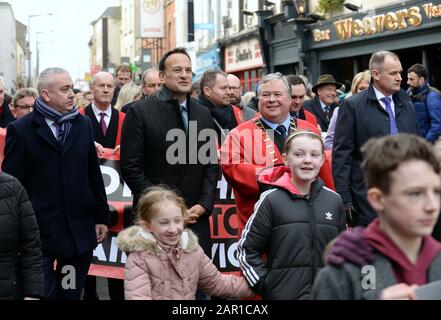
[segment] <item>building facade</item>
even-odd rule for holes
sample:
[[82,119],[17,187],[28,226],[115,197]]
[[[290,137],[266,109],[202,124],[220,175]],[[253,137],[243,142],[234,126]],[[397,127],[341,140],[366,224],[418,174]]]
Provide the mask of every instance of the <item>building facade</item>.
[[[440,37],[441,17],[440,1],[421,1],[417,0],[403,1],[350,1],[358,8],[355,12],[342,7],[337,10],[327,19],[309,23],[302,23],[301,19],[297,19],[296,12],[292,1],[282,1],[282,7],[284,14],[278,14],[265,18],[263,27],[266,33],[261,45],[268,51],[268,71],[273,72],[281,72],[285,74],[296,73],[306,75],[312,83],[315,83],[319,75],[325,73],[332,73],[338,82],[351,82],[354,75],[359,72],[368,69],[369,60],[372,53],[379,50],[389,50],[398,54],[403,66],[403,87],[407,87],[406,83],[407,69],[415,63],[423,63],[429,71],[429,82],[434,86],[441,87],[441,70],[432,67],[441,59]],[[306,13],[316,13],[318,1],[311,1]]]
[[20,89],[26,86],[27,72],[27,67],[29,56],[28,44],[26,40],[27,34],[27,26],[17,20],[16,21],[16,74],[15,81],[16,89]]
[[426,1],[413,1],[397,2],[375,8],[367,12],[358,12],[334,18],[309,29],[311,43],[307,58],[313,74],[318,75],[322,73],[332,73],[338,81],[352,80],[353,74],[368,69],[369,58],[373,52],[380,50],[387,50],[395,52],[400,58],[403,68],[403,86],[407,86],[407,68],[416,63],[422,63],[429,71],[428,80],[434,87],[441,87],[441,69],[437,67],[441,59],[441,1]]
[[102,70],[114,73],[116,65],[120,64],[121,56],[120,40],[121,30],[121,7],[109,7],[99,18],[92,23],[92,37],[89,43],[91,57],[90,58],[91,66],[93,66],[93,74],[100,70]]
[[6,88],[6,92],[13,94],[15,87],[15,83],[17,71],[16,54],[17,49],[16,38],[16,22],[12,8],[10,4],[5,2],[0,2],[0,76],[4,81]]

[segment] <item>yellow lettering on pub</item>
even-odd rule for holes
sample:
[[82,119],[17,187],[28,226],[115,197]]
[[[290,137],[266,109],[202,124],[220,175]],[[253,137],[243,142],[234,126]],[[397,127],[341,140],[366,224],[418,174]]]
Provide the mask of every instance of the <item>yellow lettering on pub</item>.
[[364,33],[367,35],[371,35],[376,33],[376,30],[374,20],[370,17],[364,17],[362,21],[364,26]]
[[420,13],[420,8],[415,6],[408,9],[408,21],[410,25],[415,27],[420,25],[422,22],[422,17]]
[[398,27],[398,21],[396,14],[393,12],[388,12],[385,17],[384,24],[386,28],[387,29],[392,31],[397,29]]
[[408,11],[407,9],[403,9],[396,12],[396,14],[398,21],[398,29],[403,29],[407,28],[407,24],[405,20],[408,16]]
[[340,40],[351,39],[352,37],[352,24],[353,20],[354,19],[350,18],[348,19],[340,20],[333,23],[336,30],[337,34],[340,39]]

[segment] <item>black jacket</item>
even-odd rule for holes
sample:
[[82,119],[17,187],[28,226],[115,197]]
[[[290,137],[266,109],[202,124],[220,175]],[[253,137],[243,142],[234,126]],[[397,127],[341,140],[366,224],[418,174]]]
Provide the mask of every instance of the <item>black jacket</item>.
[[[239,242],[238,259],[243,273],[250,286],[256,292],[266,299],[308,299],[311,291],[314,279],[319,269],[323,267],[322,255],[326,245],[342,231],[346,229],[346,223],[343,202],[339,195],[324,186],[323,182],[319,178],[312,185],[309,199],[300,195],[290,181],[291,177],[288,167],[267,168],[259,174],[259,184],[272,188],[264,192],[255,206],[255,213],[250,217]],[[266,260],[262,259],[262,254],[266,254]]]
[[319,98],[316,96],[314,99],[310,100],[304,102],[304,108],[315,115],[317,119],[319,125],[323,132],[327,132],[329,127],[330,120],[332,117],[334,110],[339,106],[336,104],[332,104],[330,108],[330,110],[329,119],[326,119],[326,117],[325,113],[322,108],[321,105]]
[[[216,152],[216,137],[210,112],[188,96],[187,101],[189,121],[189,136],[185,137],[185,130],[178,102],[173,98],[171,93],[165,85],[159,93],[142,100],[133,105],[128,111],[123,126],[121,146],[121,168],[123,177],[135,196],[133,204],[135,208],[139,197],[148,187],[160,184],[164,184],[178,191],[184,198],[189,209],[198,204],[207,209],[207,215],[198,219],[198,223],[192,229],[197,233],[202,247],[207,251],[210,236],[209,219],[213,209],[218,178],[219,168],[217,161],[217,154],[212,154],[213,164],[204,164],[198,155],[202,147],[206,147],[207,139],[203,141],[198,141],[198,137],[203,129],[211,129],[213,134],[210,140],[212,152]],[[183,140],[184,145],[177,144],[176,132],[183,135],[179,141]],[[192,148],[187,148],[190,140]],[[177,150],[178,145],[184,148]],[[174,162],[178,156],[180,161]]]
[[42,257],[40,235],[34,211],[25,190],[18,181],[18,180],[5,173],[0,173],[0,299],[22,299],[25,297],[43,297],[43,280]]
[[[361,164],[362,159],[360,149],[370,138],[390,135],[390,122],[388,114],[377,99],[372,84],[368,89],[344,100],[339,112],[335,133],[333,148],[333,173],[336,190],[342,197],[345,203],[352,202],[358,214],[355,218],[355,224],[366,226],[376,217],[376,213],[367,201],[366,191]],[[419,134],[414,107],[408,95],[403,89],[392,96],[395,104],[395,117],[399,133],[406,133]]]
[[225,139],[228,132],[238,126],[238,123],[235,116],[233,109],[231,105],[218,107],[213,104],[209,99],[202,95],[200,95],[198,101],[200,105],[204,106],[208,109],[211,114],[213,118],[213,124],[218,136],[219,145],[221,145]]
[[119,119],[120,115],[118,110],[112,108],[112,114],[109,125],[107,131],[106,136],[103,136],[100,125],[94,113],[91,104],[85,108],[85,115],[91,119],[94,136],[94,140],[100,144],[105,148],[109,148],[112,149],[116,147],[116,145],[118,130]]

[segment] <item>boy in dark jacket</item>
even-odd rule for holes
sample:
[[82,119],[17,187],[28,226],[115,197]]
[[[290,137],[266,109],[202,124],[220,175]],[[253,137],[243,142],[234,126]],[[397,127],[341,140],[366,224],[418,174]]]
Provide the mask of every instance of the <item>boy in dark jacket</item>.
[[[315,276],[319,269],[323,267],[321,256],[326,245],[342,231],[346,229],[346,223],[343,202],[340,196],[324,186],[324,182],[317,177],[324,160],[324,146],[320,136],[310,131],[298,131],[287,139],[283,156],[286,166],[271,167],[262,171],[258,178],[261,187],[268,189],[261,196],[255,207],[255,212],[248,221],[239,242],[238,257],[242,271],[251,288],[265,299],[308,299]],[[262,259],[262,254],[266,254],[266,260]]]
[[[362,233],[365,240],[361,241],[359,235],[355,237],[360,250],[366,251],[365,241],[373,249],[373,256],[368,259],[373,262],[369,265],[357,265],[350,262],[344,262],[339,266],[328,266],[318,274],[312,294],[313,299],[417,299],[414,290],[417,286],[441,279],[441,245],[430,236],[439,214],[440,206],[441,183],[439,178],[440,166],[430,144],[423,139],[413,135],[401,134],[370,140],[362,150],[364,158],[363,166],[368,192],[368,201],[378,213],[379,218],[373,221]],[[358,251],[357,245],[353,250]]]

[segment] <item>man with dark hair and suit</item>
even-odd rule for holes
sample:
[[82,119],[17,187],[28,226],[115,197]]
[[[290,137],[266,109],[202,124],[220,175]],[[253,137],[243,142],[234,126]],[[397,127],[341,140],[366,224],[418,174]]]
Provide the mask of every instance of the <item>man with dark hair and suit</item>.
[[291,104],[290,112],[291,116],[295,118],[300,119],[307,121],[316,126],[318,126],[318,122],[316,117],[309,111],[305,110],[304,105],[305,97],[307,93],[307,89],[305,83],[301,77],[296,75],[287,75],[286,78],[290,84],[292,89]]
[[336,107],[338,106],[335,101],[337,95],[336,90],[342,87],[341,83],[336,82],[333,76],[329,74],[324,74],[319,77],[316,85],[311,89],[316,95],[314,99],[305,102],[304,105],[305,109],[311,112],[317,119],[319,125],[323,133],[327,132],[329,126],[330,120]]
[[[106,238],[108,229],[109,211],[104,185],[95,148],[90,120],[80,115],[74,104],[73,84],[70,76],[66,70],[59,68],[48,68],[39,75],[37,88],[40,96],[35,102],[34,111],[9,125],[6,139],[5,156],[2,167],[3,171],[16,177],[26,189],[35,211],[41,234],[43,258],[45,299],[53,298],[65,300],[79,300],[95,247]],[[58,263],[54,271],[54,261]]]
[[203,75],[200,81],[200,86],[201,94],[199,97],[199,103],[207,108],[212,115],[215,129],[218,135],[218,141],[220,145],[225,140],[227,133],[245,120],[242,112],[238,107],[230,105],[230,89],[226,74],[218,70],[207,70]]
[[[133,205],[135,209],[139,198],[148,187],[164,184],[178,191],[184,198],[189,209],[186,221],[190,228],[197,234],[201,246],[207,255],[211,256],[209,219],[214,205],[215,193],[219,175],[219,169],[216,148],[216,134],[214,130],[212,117],[209,111],[190,97],[190,93],[192,86],[192,69],[191,60],[185,49],[178,48],[166,53],[161,59],[159,65],[160,77],[164,84],[159,93],[142,100],[133,105],[128,111],[123,127],[121,146],[121,164],[122,174],[124,179],[134,194],[134,201]],[[199,157],[192,159],[195,154],[199,155],[202,147],[206,147],[208,143],[210,149],[206,152],[202,152],[212,161],[205,161]],[[212,134],[206,138],[199,140],[201,131],[207,132],[206,128],[211,130]],[[180,160],[176,163],[174,156],[176,153]],[[176,149],[177,143],[179,147],[178,152],[169,152]]]
[[[337,192],[342,196],[349,220],[353,220],[353,225],[367,226],[377,215],[367,199],[367,192],[361,167],[362,159],[360,149],[370,138],[403,133],[419,134],[414,107],[407,93],[400,87],[402,79],[401,74],[403,70],[398,56],[394,53],[387,51],[380,51],[374,53],[371,57],[369,65],[371,76],[371,84],[368,89],[344,100],[340,109],[335,132],[333,148],[333,159],[332,163],[334,180]],[[353,215],[351,209],[356,209]]]

